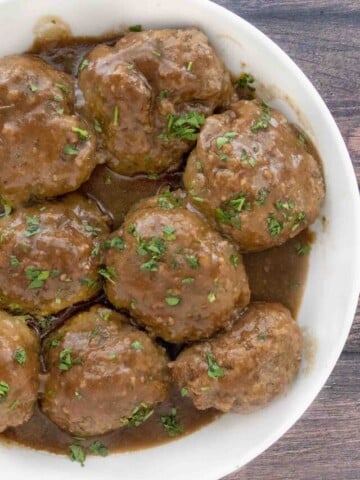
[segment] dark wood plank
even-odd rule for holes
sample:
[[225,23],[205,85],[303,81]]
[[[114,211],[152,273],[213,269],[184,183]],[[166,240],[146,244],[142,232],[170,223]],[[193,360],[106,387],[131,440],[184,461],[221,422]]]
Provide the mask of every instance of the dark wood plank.
[[[358,181],[360,184],[360,0],[215,0],[219,4],[237,13],[252,23],[278,43],[299,65],[318,89],[332,112],[346,141],[354,166]],[[270,449],[238,472],[227,477],[226,480],[360,480],[360,307],[359,303],[355,321],[343,353],[333,373],[319,396],[307,412],[291,430]]]

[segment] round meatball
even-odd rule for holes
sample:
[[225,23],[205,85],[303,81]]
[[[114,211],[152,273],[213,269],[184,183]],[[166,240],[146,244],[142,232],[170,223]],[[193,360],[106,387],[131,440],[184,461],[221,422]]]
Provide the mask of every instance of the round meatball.
[[47,340],[45,347],[45,361],[49,373],[45,386],[45,391],[41,404],[42,411],[61,428],[74,434],[88,436],[99,435],[127,425],[138,425],[151,416],[153,406],[167,397],[169,380],[167,365],[168,359],[163,349],[157,345],[144,333],[131,326],[123,315],[98,305],[73,317]]
[[181,164],[183,157],[192,147],[205,117],[211,114],[215,108],[228,104],[233,91],[230,76],[221,61],[203,33],[195,29],[173,30],[166,29],[141,32],[128,34],[118,41],[114,47],[99,45],[89,54],[80,74],[79,82],[85,98],[85,107],[90,118],[95,121],[98,131],[102,130],[106,146],[112,155],[107,159],[109,167],[121,174],[132,175],[139,173],[157,173],[176,170]]
[[201,132],[197,146],[190,156],[184,176],[184,182],[195,206],[223,233],[237,243],[242,251],[260,251],[283,243],[297,234],[315,220],[318,215],[324,195],[324,183],[320,166],[305,144],[303,139],[287,121],[281,113],[255,101],[240,101],[232,106],[232,110],[208,118]]
[[39,384],[39,341],[37,337],[27,326],[21,317],[14,317],[0,310],[0,433],[9,427],[15,427],[29,420],[32,415],[37,399]]
[[37,315],[47,315],[55,313],[77,302],[88,300],[102,288],[98,272],[101,262],[99,247],[103,234],[108,233],[108,228],[104,217],[94,203],[76,194],[58,201],[20,209],[0,219],[0,305],[13,311],[21,311]]
[[291,316],[290,311],[280,304],[259,302],[251,304],[239,314],[231,330],[205,342],[196,344],[183,351],[171,365],[173,377],[178,386],[189,395],[198,409],[215,408],[224,412],[247,412],[260,408],[279,394],[284,392],[293,380],[299,369],[301,360],[302,338],[300,328]]
[[105,255],[105,262],[110,275],[104,287],[108,298],[116,307],[129,309],[132,315],[152,333],[172,343],[196,340],[209,337],[216,331],[227,325],[234,306],[243,307],[249,302],[250,291],[241,256],[235,246],[215,232],[201,217],[187,209],[179,195],[166,192],[160,195],[141,202],[128,214],[122,227],[114,234],[113,241],[121,239],[121,248],[110,248]]
[[18,204],[33,199],[57,196],[75,190],[88,179],[97,162],[95,156],[95,137],[84,120],[73,114],[73,82],[70,76],[55,70],[42,60],[26,55],[19,55],[0,58],[0,196],[9,203]]

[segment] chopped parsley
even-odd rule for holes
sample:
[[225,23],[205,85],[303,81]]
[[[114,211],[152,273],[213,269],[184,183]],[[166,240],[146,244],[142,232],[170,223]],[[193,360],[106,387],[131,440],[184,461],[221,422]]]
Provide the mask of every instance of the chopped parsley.
[[136,25],[134,25],[129,27],[128,30],[131,32],[141,32],[142,30],[142,25],[140,24]]
[[169,415],[162,415],[160,418],[163,426],[167,432],[170,437],[176,436],[182,433],[183,433],[183,428],[179,422],[177,418],[177,410],[176,408],[172,408]]
[[93,226],[91,225],[87,224],[85,225],[84,226],[84,230],[89,233],[91,233],[95,236],[99,233],[101,232],[101,228]]
[[230,263],[236,268],[239,264],[239,256],[236,254],[234,253],[230,255]]
[[125,244],[123,240],[123,239],[118,236],[116,236],[107,241],[103,242],[103,247],[107,249],[114,248],[119,250],[122,251],[125,249]]
[[166,304],[169,306],[176,306],[180,304],[181,302],[181,297],[179,296],[167,296],[165,299]]
[[214,303],[216,299],[216,296],[214,292],[209,292],[208,297],[208,299],[210,303]]
[[26,237],[30,237],[40,233],[41,229],[40,224],[40,220],[38,217],[34,216],[27,216],[26,219],[27,226],[26,230],[24,234]]
[[6,217],[10,215],[12,211],[12,206],[6,201],[1,197],[0,198],[0,218],[2,217]]
[[144,347],[142,343],[143,342],[141,342],[137,340],[136,340],[131,343],[131,348],[134,350],[139,351],[144,349]]
[[115,106],[113,114],[113,124],[114,126],[118,126],[119,118],[119,107],[117,106]]
[[29,289],[35,289],[43,287],[43,286],[45,282],[50,276],[50,271],[46,270],[41,270],[35,267],[27,267],[25,270],[25,275],[28,280],[30,280],[30,284],[28,286]]
[[113,279],[113,277],[116,277],[116,272],[114,267],[108,266],[106,267],[100,268],[98,271],[99,274],[107,280],[112,283],[115,283]]
[[61,91],[66,94],[70,93],[70,88],[67,86],[63,84],[57,83],[54,85]]
[[248,88],[252,90],[255,90],[253,84],[255,81],[255,77],[254,79],[253,75],[247,73],[243,73],[243,75],[242,73],[237,81],[236,80],[235,86],[241,88]]
[[169,90],[165,89],[161,91],[160,90],[159,97],[161,99],[165,99],[169,97]]
[[268,230],[271,236],[273,237],[277,236],[281,234],[284,228],[284,224],[283,222],[276,219],[273,213],[270,213],[268,217],[267,222]]
[[72,127],[72,131],[77,134],[80,140],[87,140],[89,137],[89,132],[86,130],[82,129],[78,127]]
[[208,370],[207,372],[209,377],[215,379],[220,378],[224,376],[224,370],[218,364],[214,356],[209,352],[206,353],[206,358],[208,366]]
[[220,223],[231,225],[239,230],[241,227],[241,220],[239,215],[243,210],[250,211],[251,209],[251,204],[247,199],[247,195],[244,193],[240,193],[238,196],[230,200],[228,200],[222,208],[217,208],[215,212],[216,216]]
[[77,359],[73,359],[72,356],[72,350],[73,349],[69,348],[61,351],[59,355],[59,361],[58,368],[63,371],[67,371],[71,369],[73,366],[82,364],[82,361]]
[[98,455],[104,457],[106,457],[108,454],[108,449],[105,445],[98,441],[96,441],[90,445],[89,450],[93,455]]
[[96,279],[92,279],[87,277],[83,278],[82,277],[79,281],[81,285],[91,288],[93,288],[97,286],[98,285],[98,281]]
[[295,249],[298,256],[304,256],[309,254],[311,250],[311,246],[308,244],[303,244],[300,242],[295,245]]
[[183,397],[183,398],[188,396],[188,389],[186,387],[182,387],[181,390],[181,397]]
[[208,300],[211,304],[212,303],[216,301],[216,296],[214,292],[209,292],[208,296]]
[[30,91],[33,93],[37,92],[38,90],[38,89],[37,85],[36,85],[32,83],[30,85],[29,83],[29,87],[28,85]]
[[289,199],[291,200],[278,200],[275,202],[275,206],[278,211],[282,211],[283,210],[288,211],[293,209],[295,204],[293,200]]
[[198,270],[200,266],[198,258],[194,255],[186,255],[186,260],[191,269]]
[[8,411],[11,412],[15,410],[18,406],[19,404],[19,400],[14,400],[8,407]]
[[258,121],[253,123],[251,127],[252,134],[253,133],[257,133],[261,130],[267,130],[270,125],[271,120],[272,118],[270,112],[270,107],[264,102],[262,102],[261,106],[263,111],[262,115]]
[[164,236],[165,240],[170,241],[172,241],[176,239],[175,230],[175,228],[171,226],[166,226],[163,228]]
[[79,149],[75,147],[70,144],[66,144],[63,151],[64,151],[65,154],[71,156],[75,156],[79,154],[80,152],[80,150]]
[[234,132],[228,132],[221,136],[216,139],[216,146],[219,150],[223,148],[226,144],[231,142],[237,135],[238,137],[238,133]]
[[301,224],[305,223],[306,219],[306,215],[305,212],[298,212],[296,215],[291,231],[294,231],[299,228]]
[[132,410],[132,414],[131,417],[125,418],[127,417],[122,418],[121,420],[123,424],[130,426],[137,427],[139,426],[152,416],[154,412],[154,410],[150,408],[151,407],[144,402],[139,405],[141,406],[136,407]]
[[137,246],[137,254],[143,256],[150,255],[150,259],[145,262],[141,264],[140,269],[143,271],[157,271],[158,262],[164,254],[166,249],[164,241],[162,239],[157,237],[153,237],[148,243],[146,240],[139,238]]
[[204,115],[194,111],[188,113],[178,116],[180,115],[169,114],[167,118],[167,133],[161,138],[167,139],[172,137],[181,138],[185,140],[193,141],[197,140],[198,135],[200,128],[204,125],[205,121],[205,117]]
[[254,158],[248,155],[247,151],[244,149],[243,148],[241,155],[241,162],[245,165],[247,164],[251,166],[251,167],[255,167],[256,162]]
[[17,257],[12,255],[11,257],[10,255],[10,265],[14,267],[15,267],[19,266],[20,262]]
[[103,130],[102,129],[100,122],[95,118],[93,122],[95,131],[98,133],[102,133]]
[[181,202],[180,198],[176,197],[172,192],[168,191],[161,193],[158,198],[158,205],[162,208],[167,210],[176,208],[180,206]]
[[260,206],[265,204],[268,196],[270,192],[269,191],[268,189],[264,188],[263,188],[258,191],[258,195],[254,203],[256,204],[254,205]]
[[23,365],[26,363],[27,359],[27,355],[26,351],[22,348],[20,348],[16,350],[14,354],[14,359],[19,365]]
[[2,380],[0,380],[0,401],[5,399],[10,389],[10,387],[8,383]]
[[189,278],[185,278],[182,280],[182,284],[193,284],[195,281],[196,280],[192,277],[187,277]]
[[69,457],[71,461],[80,463],[82,467],[83,466],[86,459],[86,454],[85,450],[82,446],[75,444],[71,444],[73,445],[69,445]]
[[81,72],[87,68],[88,68],[89,64],[90,63],[88,59],[84,58],[86,59],[83,59],[79,67],[79,72]]
[[193,66],[193,62],[191,61],[189,61],[186,67],[186,70],[190,72],[192,71]]

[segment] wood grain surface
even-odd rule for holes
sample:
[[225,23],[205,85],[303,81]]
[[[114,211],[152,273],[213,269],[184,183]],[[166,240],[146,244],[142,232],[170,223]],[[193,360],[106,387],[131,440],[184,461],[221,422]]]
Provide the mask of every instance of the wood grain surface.
[[[289,54],[308,76],[323,97],[335,118],[349,148],[359,184],[360,180],[360,0],[216,0],[217,3],[235,12],[252,23],[274,40]],[[353,327],[341,357],[333,373],[317,399],[295,426],[270,449],[238,472],[225,478],[229,480],[360,480],[360,303]]]

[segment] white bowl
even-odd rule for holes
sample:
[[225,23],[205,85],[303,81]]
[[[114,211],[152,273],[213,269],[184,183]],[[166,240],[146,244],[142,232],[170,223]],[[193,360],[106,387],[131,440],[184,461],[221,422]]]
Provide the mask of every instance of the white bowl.
[[325,230],[319,221],[315,226],[317,241],[312,251],[310,271],[298,320],[316,340],[316,354],[311,368],[304,367],[289,392],[262,410],[247,416],[226,415],[210,425],[191,435],[156,448],[111,456],[106,459],[89,458],[84,469],[63,457],[12,446],[0,446],[0,466],[7,479],[50,480],[61,480],[65,478],[113,480],[117,475],[126,480],[185,480],[216,480],[240,467],[264,451],[292,426],[313,401],[330,374],[341,352],[352,323],[360,288],[360,205],[357,186],[350,158],[335,122],[316,90],[295,64],[268,38],[247,22],[228,11],[206,0],[75,0],[0,0],[0,56],[24,51],[32,45],[34,24],[44,15],[56,15],[66,21],[75,35],[98,35],[111,31],[119,31],[129,25],[142,24],[145,28],[173,26],[197,26],[205,31],[232,73],[240,73],[242,64],[276,96],[278,105],[310,134],[323,160],[327,189],[327,194],[322,213],[328,220]]

